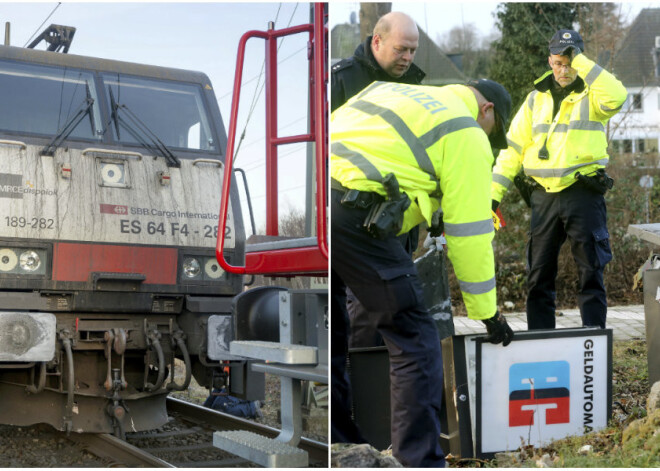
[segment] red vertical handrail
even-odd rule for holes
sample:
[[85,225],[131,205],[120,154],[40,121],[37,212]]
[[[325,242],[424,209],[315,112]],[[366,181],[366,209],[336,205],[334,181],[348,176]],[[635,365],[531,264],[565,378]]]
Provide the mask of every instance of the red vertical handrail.
[[[246,43],[251,37],[266,39],[266,135],[267,147],[266,151],[267,163],[267,235],[278,235],[277,200],[277,146],[283,144],[308,141],[316,141],[316,162],[317,248],[325,262],[324,271],[327,275],[327,261],[328,257],[326,204],[327,196],[326,167],[327,145],[327,68],[325,58],[325,46],[327,42],[327,29],[324,24],[326,4],[316,3],[314,13],[315,25],[301,25],[280,30],[250,31],[244,34],[239,41],[231,108],[219,220],[219,228],[216,249],[216,257],[220,265],[228,272],[240,274],[275,273],[305,274],[304,263],[297,262],[291,263],[284,254],[289,254],[296,259],[313,259],[316,265],[308,271],[318,274],[324,272],[318,268],[319,259],[314,253],[304,249],[288,249],[272,250],[272,260],[275,267],[268,267],[268,251],[255,254],[247,254],[245,259],[251,258],[255,262],[253,267],[230,265],[224,257],[225,230],[227,218],[239,103]],[[316,99],[311,100],[312,132],[308,134],[281,138],[277,136],[277,76],[276,39],[280,37],[303,32],[310,32],[310,40],[316,49],[313,53],[313,74],[310,95]]]
[[313,74],[316,99],[311,101],[316,105],[315,111],[316,161],[317,188],[316,195],[317,219],[317,239],[319,249],[324,258],[328,260],[327,223],[326,209],[327,205],[327,173],[328,139],[328,107],[327,92],[328,72],[326,56],[326,48],[328,44],[328,31],[325,20],[328,4],[316,3],[314,13],[314,22],[316,26],[314,30],[314,76]]
[[[279,232],[278,225],[278,144],[273,141],[278,137],[277,121],[277,77],[277,38],[269,35],[265,42],[265,101],[266,123],[266,199],[267,203],[266,210],[266,235],[277,236]],[[268,30],[272,32],[272,22]]]

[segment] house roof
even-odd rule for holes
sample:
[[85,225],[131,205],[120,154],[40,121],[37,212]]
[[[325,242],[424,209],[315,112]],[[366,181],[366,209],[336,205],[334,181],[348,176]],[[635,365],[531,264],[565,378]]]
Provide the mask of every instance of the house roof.
[[658,85],[660,81],[656,75],[653,54],[656,42],[655,38],[660,35],[660,8],[647,8],[642,10],[632,24],[619,52],[614,60],[614,72],[626,87],[644,86],[653,84]]
[[[418,25],[419,35],[420,33],[418,50],[415,56],[414,63],[426,73],[423,83],[428,84],[441,85],[453,83],[464,83],[468,79],[456,66],[438,47]],[[350,57],[360,42],[359,28],[349,24],[338,24],[331,31],[331,47],[332,59]]]
[[424,83],[428,84],[441,85],[453,83],[465,83],[467,80],[466,76],[459,70],[451,59],[445,54],[440,49],[418,25],[419,33],[420,34],[418,51],[414,61],[426,74]]

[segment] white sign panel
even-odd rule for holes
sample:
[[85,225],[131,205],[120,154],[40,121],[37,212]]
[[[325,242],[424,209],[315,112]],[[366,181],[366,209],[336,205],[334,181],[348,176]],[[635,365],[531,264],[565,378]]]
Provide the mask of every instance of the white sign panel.
[[476,347],[476,452],[482,456],[504,451],[513,451],[524,445],[543,446],[554,440],[577,435],[606,427],[610,415],[611,385],[611,331],[596,329],[559,330],[526,332],[506,347],[478,342]]

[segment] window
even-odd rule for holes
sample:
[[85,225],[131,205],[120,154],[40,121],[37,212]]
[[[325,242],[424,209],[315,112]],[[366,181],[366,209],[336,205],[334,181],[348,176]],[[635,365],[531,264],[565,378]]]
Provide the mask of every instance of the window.
[[632,147],[632,140],[628,139],[625,139],[622,141],[623,145],[623,153],[631,153],[633,152]]
[[641,152],[650,153],[654,153],[658,152],[658,140],[657,138],[653,138],[651,139],[646,139],[642,140],[643,144],[643,151]]
[[152,142],[147,136],[152,134],[169,147],[210,151],[217,151],[217,145],[213,138],[210,122],[202,98],[202,88],[197,85],[138,78],[115,74],[103,74],[104,86],[108,95],[108,106],[112,110],[112,100],[118,107],[117,120],[113,120],[114,137],[121,142],[128,143]]
[[[91,73],[71,69],[0,61],[0,101],[2,108],[0,115],[0,129],[10,132],[53,136],[73,122],[76,116],[80,117],[80,113],[86,113],[68,137],[76,138],[100,140],[102,136],[102,124],[99,109],[98,96]],[[88,96],[94,100],[93,106],[86,110]]]
[[639,111],[643,111],[643,98],[641,93],[633,93],[629,94],[623,107],[624,110]]

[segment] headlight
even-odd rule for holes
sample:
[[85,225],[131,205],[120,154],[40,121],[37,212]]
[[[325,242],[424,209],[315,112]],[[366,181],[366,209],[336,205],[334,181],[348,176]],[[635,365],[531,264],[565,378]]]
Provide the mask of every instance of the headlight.
[[210,258],[206,261],[204,269],[206,277],[212,279],[216,279],[220,278],[224,274],[224,270],[223,270],[218,262],[215,258]]
[[16,267],[18,259],[14,251],[8,248],[2,248],[0,251],[0,271],[4,272],[8,272],[12,270]]
[[23,270],[30,272],[35,272],[40,268],[41,264],[41,258],[34,250],[28,250],[23,252],[20,256],[20,265]]
[[3,247],[0,247],[0,275],[45,275],[48,262],[48,251],[43,248],[4,247]]
[[199,263],[197,259],[193,258],[188,258],[184,260],[183,267],[183,271],[184,275],[188,278],[194,278],[198,276],[201,272],[201,268]]

